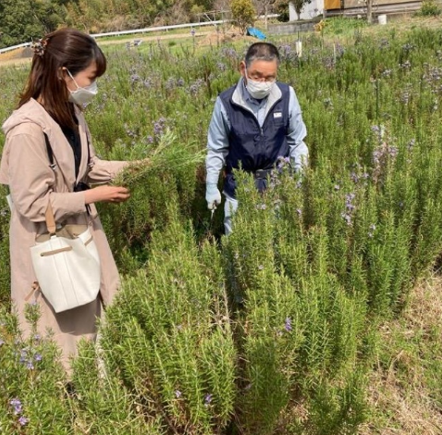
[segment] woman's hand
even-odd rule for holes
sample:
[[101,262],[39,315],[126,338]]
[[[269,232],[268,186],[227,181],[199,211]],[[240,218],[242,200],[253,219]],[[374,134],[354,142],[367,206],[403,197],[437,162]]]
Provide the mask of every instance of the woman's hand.
[[126,201],[130,197],[130,193],[128,189],[124,187],[117,186],[113,186],[103,185],[105,186],[100,186],[84,191],[85,199],[85,204],[89,204],[97,202],[105,202],[118,203]]

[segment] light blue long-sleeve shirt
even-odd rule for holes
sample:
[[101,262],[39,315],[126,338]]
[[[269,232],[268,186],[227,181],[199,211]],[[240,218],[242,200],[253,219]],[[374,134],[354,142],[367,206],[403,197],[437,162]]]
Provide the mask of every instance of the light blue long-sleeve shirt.
[[[226,157],[229,152],[229,134],[231,126],[226,110],[220,98],[221,97],[217,97],[211,120],[209,127],[207,147],[208,151],[206,159],[206,182],[217,184],[220,173],[225,164]],[[307,134],[306,127],[302,118],[302,112],[293,87],[289,87],[290,92],[289,101],[289,124],[286,137],[290,152],[290,159],[295,170],[301,170],[303,165],[308,164],[308,149],[304,141]],[[260,126],[263,125],[267,113],[270,107],[267,107],[270,96],[262,100],[257,100],[251,97],[246,88],[242,77],[238,83],[237,90],[244,107],[252,112],[255,116]],[[280,91],[278,87],[274,84],[272,92],[276,93]]]

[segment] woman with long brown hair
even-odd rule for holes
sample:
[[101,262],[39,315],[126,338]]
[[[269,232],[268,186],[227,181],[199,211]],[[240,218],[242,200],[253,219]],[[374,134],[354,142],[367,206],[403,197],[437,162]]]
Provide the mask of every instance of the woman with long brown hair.
[[[111,302],[119,286],[118,272],[94,204],[100,201],[116,203],[126,201],[130,195],[127,188],[107,185],[128,162],[102,161],[96,156],[82,111],[97,93],[96,79],[105,73],[106,67],[105,56],[92,37],[74,29],[64,28],[49,34],[34,45],[34,54],[28,81],[17,108],[3,125],[6,140],[0,165],[0,183],[9,186],[11,203],[10,240],[11,270],[11,293],[13,306],[19,316],[20,326],[26,337],[30,331],[30,326],[26,323],[24,314],[26,303],[35,303],[39,305],[41,316],[37,326],[40,334],[52,329],[54,339],[62,349],[62,362],[69,372],[69,358],[76,353],[76,344],[81,337],[94,339],[96,335],[96,323],[104,306]],[[31,260],[30,248],[35,245],[36,237],[46,231],[45,213],[50,204],[57,225],[74,224],[87,224],[97,247],[101,266],[101,282],[98,297],[92,302],[57,314],[40,290]],[[98,186],[89,189],[90,183]]]

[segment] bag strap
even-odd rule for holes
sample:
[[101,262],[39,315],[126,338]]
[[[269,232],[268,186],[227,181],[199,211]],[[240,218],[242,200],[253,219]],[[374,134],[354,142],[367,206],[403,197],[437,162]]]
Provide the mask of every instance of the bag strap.
[[54,216],[51,203],[49,199],[47,208],[45,213],[45,217],[47,229],[49,233],[51,236],[56,234],[56,225]]
[[56,165],[54,163],[54,158],[52,148],[49,141],[48,135],[44,132],[43,132],[45,139],[46,147],[49,160],[51,169],[54,169]]
[[[48,135],[44,132],[43,132],[45,139],[46,147],[49,160],[51,169],[54,169],[56,165],[55,166],[54,160],[53,151],[49,141]],[[91,158],[90,145],[89,135],[87,133],[86,135],[88,148],[87,146],[88,154],[88,165],[90,165]]]

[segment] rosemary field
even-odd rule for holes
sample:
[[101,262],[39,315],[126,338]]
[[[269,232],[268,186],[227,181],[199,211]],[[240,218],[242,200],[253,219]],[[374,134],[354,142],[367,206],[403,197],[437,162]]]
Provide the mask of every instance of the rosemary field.
[[[249,177],[238,173],[240,209],[234,219],[234,232],[227,238],[222,235],[221,207],[212,223],[204,199],[204,155],[208,125],[216,96],[239,79],[237,69],[247,46],[245,42],[201,47],[154,42],[129,49],[122,46],[107,49],[109,71],[99,81],[99,94],[86,113],[96,150],[105,159],[150,160],[150,165],[142,169],[133,166],[118,180],[131,188],[132,198],[119,206],[100,205],[101,217],[122,276],[123,287],[102,325],[99,346],[84,342],[74,363],[75,395],[65,393],[63,378],[50,337],[33,337],[25,343],[20,337],[14,316],[9,314],[8,233],[9,213],[2,189],[0,209],[0,433],[17,434],[184,434],[188,435],[355,434],[372,416],[367,399],[368,382],[380,347],[380,326],[401,316],[414,286],[432,270],[439,256],[442,240],[442,107],[442,30],[415,29],[400,35],[393,31],[368,37],[359,32],[342,46],[313,33],[304,39],[303,58],[297,58],[293,41],[276,41],[283,56],[278,79],[293,85],[297,93],[308,130],[307,143],[311,152],[310,167],[301,177],[293,176],[282,159],[274,170],[266,194],[257,194]],[[1,121],[9,115],[26,76],[27,66],[0,68]],[[39,322],[37,309],[30,305],[28,315],[30,323]],[[442,402],[441,389],[435,389],[432,398],[436,406]],[[441,366],[434,362],[433,369],[440,374]]]

